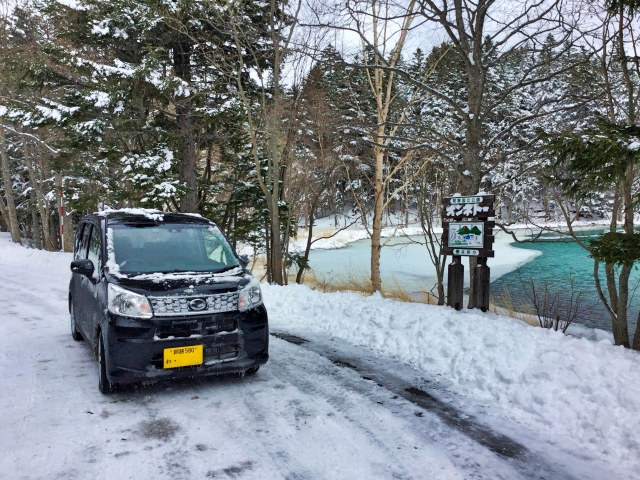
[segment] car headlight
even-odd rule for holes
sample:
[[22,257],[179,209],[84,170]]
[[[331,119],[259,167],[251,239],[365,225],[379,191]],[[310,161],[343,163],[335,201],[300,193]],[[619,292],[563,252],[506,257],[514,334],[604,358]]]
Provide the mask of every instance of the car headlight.
[[108,284],[108,310],[112,313],[137,318],[151,318],[153,314],[151,307],[147,298],[143,295],[138,294],[114,285]]
[[239,291],[238,307],[239,311],[245,311],[256,307],[262,304],[262,299],[260,285],[257,279],[253,278],[246,286]]

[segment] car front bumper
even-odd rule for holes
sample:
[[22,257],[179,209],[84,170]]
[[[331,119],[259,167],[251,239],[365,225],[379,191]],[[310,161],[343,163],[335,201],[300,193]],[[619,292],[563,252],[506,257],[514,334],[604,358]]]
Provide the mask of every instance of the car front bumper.
[[[267,363],[269,334],[267,311],[262,305],[248,311],[178,317],[157,317],[147,320],[135,319],[109,314],[108,323],[108,333],[105,337],[105,349],[107,364],[107,375],[110,381],[117,383],[151,382],[163,379],[207,375],[217,375],[231,373],[244,373],[247,369]],[[204,345],[204,364],[192,366],[167,369],[163,367],[163,359],[164,349],[189,346]]]

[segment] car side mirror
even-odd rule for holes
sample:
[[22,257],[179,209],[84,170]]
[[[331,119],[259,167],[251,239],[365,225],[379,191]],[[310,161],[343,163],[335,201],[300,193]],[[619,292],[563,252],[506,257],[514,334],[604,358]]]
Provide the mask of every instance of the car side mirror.
[[71,262],[71,272],[76,273],[90,277],[93,275],[94,270],[94,266],[92,261],[88,259],[78,259],[80,260],[75,260]]
[[247,267],[249,263],[249,257],[246,255],[239,255],[238,257],[241,265],[242,265],[243,268],[247,268]]

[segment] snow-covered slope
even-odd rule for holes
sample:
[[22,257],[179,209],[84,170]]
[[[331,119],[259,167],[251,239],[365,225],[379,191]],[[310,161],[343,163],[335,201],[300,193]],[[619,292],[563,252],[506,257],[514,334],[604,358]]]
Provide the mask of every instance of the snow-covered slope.
[[416,366],[449,390],[466,398],[464,407],[472,413],[483,412],[512,420],[538,432],[540,436],[579,455],[598,458],[625,478],[640,478],[640,353],[611,345],[609,339],[597,342],[569,337],[557,332],[529,326],[518,320],[477,311],[456,311],[450,308],[397,302],[377,296],[365,297],[355,293],[320,293],[303,286],[265,286],[264,293],[273,327],[301,333],[306,330],[321,331]]

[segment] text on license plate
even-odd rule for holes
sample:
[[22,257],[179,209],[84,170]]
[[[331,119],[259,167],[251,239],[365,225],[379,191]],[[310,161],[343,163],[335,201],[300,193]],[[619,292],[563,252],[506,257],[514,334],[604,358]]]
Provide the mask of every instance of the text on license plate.
[[164,349],[163,366],[165,368],[174,368],[188,366],[199,365],[203,363],[203,345],[197,345],[193,346],[177,347]]

